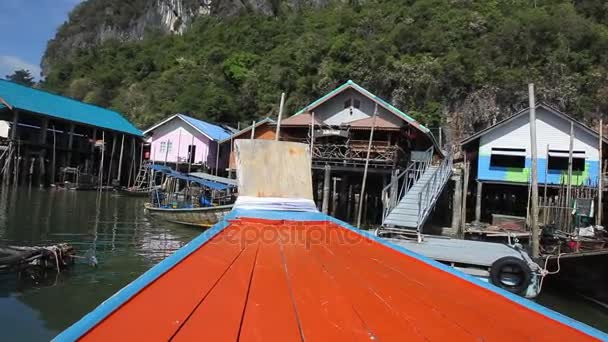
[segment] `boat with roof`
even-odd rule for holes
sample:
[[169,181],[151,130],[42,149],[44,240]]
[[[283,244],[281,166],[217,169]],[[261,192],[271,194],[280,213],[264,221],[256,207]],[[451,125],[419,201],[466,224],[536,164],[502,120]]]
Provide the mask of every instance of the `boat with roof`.
[[145,206],[146,211],[152,216],[169,222],[181,224],[208,228],[222,220],[232,209],[236,194],[236,184],[235,180],[199,172],[187,174],[175,171],[168,167],[157,165],[150,165],[156,174],[162,178],[162,185],[150,191],[150,201]]

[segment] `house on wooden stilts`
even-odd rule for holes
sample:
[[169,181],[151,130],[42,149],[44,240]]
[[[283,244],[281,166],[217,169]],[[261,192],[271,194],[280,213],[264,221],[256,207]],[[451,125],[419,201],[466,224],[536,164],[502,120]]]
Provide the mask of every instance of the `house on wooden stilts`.
[[100,176],[104,185],[113,183],[127,185],[141,161],[142,133],[124,117],[120,113],[41,90],[28,87],[4,80],[0,80],[0,119],[6,122],[0,126],[10,127],[8,134],[0,143],[0,157],[1,173],[4,183],[33,184],[52,184],[63,181],[68,173],[72,176],[80,177],[81,182],[86,181],[90,185],[97,185],[101,183]]
[[[444,180],[434,176],[445,158],[435,138],[427,128],[402,111],[352,81],[348,81],[334,90],[281,121],[280,140],[306,142],[312,151],[313,182],[315,199],[321,211],[354,223],[358,215],[358,207],[362,208],[362,224],[383,224],[396,227],[417,228],[424,224],[445,184]],[[365,191],[361,197],[364,174],[367,170]],[[436,184],[428,184],[435,180]],[[424,198],[420,201],[422,193]]]
[[[559,225],[562,230],[571,231],[574,223],[570,221],[573,203],[578,199],[591,199],[597,212],[598,189],[601,181],[605,192],[605,172],[606,160],[600,163],[600,145],[605,152],[608,141],[604,136],[602,144],[597,131],[546,104],[537,104],[536,110],[538,177],[540,200],[540,224]],[[466,222],[486,222],[501,225],[506,214],[507,225],[516,222],[523,228],[529,205],[531,154],[531,147],[529,117],[529,107],[512,116],[461,141],[461,147],[470,163],[469,189],[465,189],[470,195]]]

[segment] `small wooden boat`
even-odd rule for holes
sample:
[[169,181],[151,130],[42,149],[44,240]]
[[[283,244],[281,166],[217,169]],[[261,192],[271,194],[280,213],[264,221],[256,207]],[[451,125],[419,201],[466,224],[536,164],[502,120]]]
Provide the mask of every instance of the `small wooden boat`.
[[148,197],[150,194],[152,190],[148,188],[143,189],[133,188],[118,188],[114,190],[116,191],[116,193],[122,196],[131,197]]
[[234,208],[224,219],[102,303],[93,311],[56,337],[55,341],[238,341],[497,341],[514,340],[587,341],[608,340],[608,335],[586,325],[556,313],[537,304],[384,240],[317,211],[313,199],[309,153],[305,144],[258,140],[236,140],[237,167],[243,179],[239,179],[239,195]]
[[161,208],[146,204],[145,208],[150,215],[164,220],[170,222],[187,225],[206,227],[210,227],[224,219],[224,218],[232,209],[233,205],[226,205],[210,207],[194,208],[179,208],[175,209],[171,208]]

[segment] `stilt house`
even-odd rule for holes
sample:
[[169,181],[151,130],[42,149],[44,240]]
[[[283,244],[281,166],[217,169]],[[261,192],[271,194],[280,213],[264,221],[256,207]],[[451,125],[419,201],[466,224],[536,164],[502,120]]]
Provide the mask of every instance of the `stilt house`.
[[[312,153],[313,183],[316,200],[321,210],[343,219],[355,222],[358,201],[363,201],[363,222],[378,224],[382,223],[415,228],[423,223],[428,209],[434,205],[438,189],[429,190],[417,178],[426,172],[428,177],[434,172],[433,161],[442,161],[444,156],[434,137],[427,128],[405,113],[352,81],[349,81],[303,108],[293,115],[281,121],[280,140],[305,142],[310,145]],[[400,212],[403,206],[419,207],[417,191],[427,189],[430,201],[415,213]],[[365,195],[361,198],[362,182],[369,151],[367,184]],[[406,174],[415,169],[417,173],[410,183],[404,182]],[[417,188],[413,187],[414,183],[418,184]],[[373,126],[373,137],[370,141]],[[419,219],[418,214],[425,216]]]
[[[529,200],[529,191],[531,163],[531,145],[529,115],[529,107],[506,119],[471,136],[461,142],[461,147],[470,163],[471,200],[474,204],[474,221],[490,222],[492,213],[526,217]],[[537,104],[536,109],[536,128],[538,177],[541,211],[541,220],[547,216],[542,214],[543,207],[558,206],[549,202],[570,188],[572,200],[579,196],[591,196],[596,199],[602,172],[600,160],[600,142],[598,132],[567,115],[545,104]],[[566,200],[561,206],[565,212],[573,210],[567,206],[574,202]],[[604,138],[603,143],[604,152],[608,140]]]
[[126,185],[141,159],[142,143],[142,133],[120,113],[41,90],[28,87],[5,80],[0,80],[0,119],[8,123],[10,130],[1,143],[0,162],[3,166],[2,171],[3,182],[28,183],[48,184],[60,181],[63,171],[68,170],[74,174],[81,175],[81,180],[87,175],[91,183],[98,183],[92,179],[101,176],[105,182],[116,181]]

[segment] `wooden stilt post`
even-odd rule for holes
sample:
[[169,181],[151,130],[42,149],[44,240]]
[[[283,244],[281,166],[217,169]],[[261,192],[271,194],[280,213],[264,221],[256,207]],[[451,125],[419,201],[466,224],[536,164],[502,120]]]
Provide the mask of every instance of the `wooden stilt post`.
[[97,137],[97,128],[93,128],[92,133],[92,142],[90,147],[89,166],[90,173],[93,174],[93,171],[95,167],[95,148]]
[[75,127],[75,123],[71,123],[69,127],[68,140],[68,147],[67,145],[68,150],[67,157],[67,161],[66,166],[71,167],[72,157],[73,139]]
[[481,219],[481,208],[482,200],[483,184],[481,181],[477,181],[476,199],[475,216],[475,223],[479,223]]
[[233,158],[233,139],[231,135],[230,140],[230,148],[228,164],[228,178],[232,178],[232,171],[231,162]]
[[460,172],[456,173],[456,171],[452,177],[454,184],[454,191],[452,208],[453,212],[452,219],[452,230],[457,234],[461,225],[462,203],[462,176]]
[[194,151],[194,135],[191,135],[191,143],[189,147],[188,160],[188,173],[192,172],[191,171],[192,162],[195,160],[195,152],[197,151]]
[[109,186],[114,174],[112,168],[113,170],[113,162],[115,149],[116,145],[117,135],[115,134],[113,134],[112,143],[112,147],[110,156],[109,161],[109,168],[108,175],[107,186]]
[[124,150],[124,141],[125,137],[124,134],[122,134],[120,152],[119,159],[118,170],[117,181],[118,185],[120,185],[122,172],[123,154]]
[[598,206],[597,221],[597,225],[602,225],[603,207],[603,193],[604,187],[603,180],[604,182],[603,167],[603,119],[600,119],[599,122],[600,127],[599,128],[599,160],[598,171],[600,175],[598,185]]
[[136,138],[132,137],[131,142],[131,146],[130,153],[131,159],[129,168],[128,183],[127,185],[129,189],[130,188],[132,183],[131,183],[133,175],[133,173],[136,163],[135,159],[136,157],[136,150],[135,139]]
[[378,110],[378,106],[376,102],[373,116],[372,125],[369,138],[365,165],[360,198],[358,210],[357,224],[357,228],[360,228],[363,200],[365,194],[365,190],[370,156],[374,132],[377,115]]
[[323,191],[322,208],[322,212],[326,214],[328,213],[329,205],[330,184],[331,176],[331,168],[330,166],[326,164],[324,170]]
[[530,83],[529,86],[529,122],[530,128],[531,150],[531,210],[530,221],[531,231],[532,257],[537,259],[540,255],[540,240],[538,222],[538,181],[537,158],[536,120],[535,106],[536,108],[534,89],[534,84]]
[[52,153],[51,172],[51,183],[55,185],[56,177],[55,179],[56,173],[55,175],[56,169],[56,130],[54,124],[53,125],[53,149]]
[[215,164],[215,174],[217,177],[218,173],[219,166],[220,152],[220,146],[219,142],[216,142],[216,147]]
[[102,130],[102,138],[101,157],[99,171],[99,190],[101,193],[103,186],[103,182],[104,170],[103,172],[104,167],[105,147],[105,131]]
[[315,119],[314,120],[315,115],[313,111],[311,114],[310,139],[310,151],[311,161],[312,161],[314,154],[313,155],[314,144],[315,136],[314,138]]
[[332,180],[333,180],[333,184],[331,193],[332,197],[331,202],[331,216],[335,217],[337,212],[337,195],[338,197],[337,188],[337,177],[333,177]]
[[[566,199],[565,203],[566,207],[572,207],[573,203],[572,198],[572,187],[573,159],[574,137],[574,126],[572,120],[570,123],[570,136],[568,162],[567,186],[566,189]],[[565,223],[569,230],[571,227],[571,214],[566,217]]]
[[275,139],[277,142],[280,138],[280,129],[283,111],[284,107],[285,97],[285,93],[282,93],[281,95],[281,99],[280,104],[278,117],[277,121],[277,125],[275,135]]
[[467,201],[468,193],[469,177],[470,165],[468,160],[467,162],[467,156],[465,152],[464,157],[464,171],[463,180],[462,203],[462,209],[461,220],[462,218],[460,233],[461,238],[463,236],[466,228],[467,214]]
[[48,128],[49,120],[48,118],[43,118],[42,121],[40,136],[39,142],[40,146],[40,150],[39,161],[40,168],[38,176],[38,184],[43,186],[45,175],[44,161],[46,154],[46,144],[48,132]]

